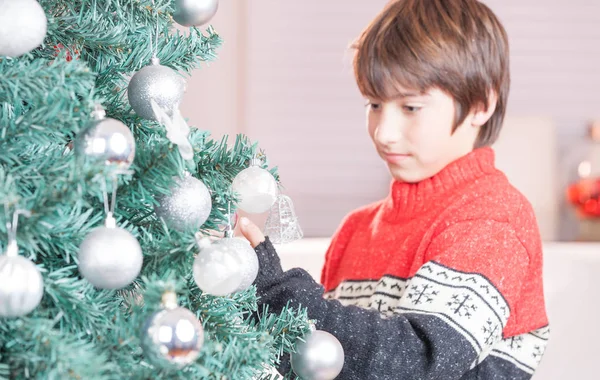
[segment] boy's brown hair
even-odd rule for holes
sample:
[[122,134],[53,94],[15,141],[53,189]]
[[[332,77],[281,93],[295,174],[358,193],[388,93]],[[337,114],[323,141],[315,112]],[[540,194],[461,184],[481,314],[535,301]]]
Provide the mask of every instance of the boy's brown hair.
[[454,97],[456,111],[453,132],[463,121],[475,105],[488,105],[489,91],[494,91],[498,98],[496,109],[487,123],[483,125],[474,147],[491,145],[496,141],[504,119],[510,85],[509,56],[508,38],[505,29],[491,10],[485,5],[476,0],[397,0],[389,3],[362,33],[353,46],[356,50],[354,61],[355,76],[360,91],[367,97],[384,101],[398,95],[400,87],[424,92],[431,88],[439,88]]

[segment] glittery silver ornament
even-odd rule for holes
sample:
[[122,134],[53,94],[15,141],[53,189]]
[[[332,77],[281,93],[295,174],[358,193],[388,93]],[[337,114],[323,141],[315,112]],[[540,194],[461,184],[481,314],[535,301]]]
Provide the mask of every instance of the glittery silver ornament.
[[265,232],[269,237],[272,243],[277,244],[286,244],[301,239],[303,236],[303,232],[298,221],[291,198],[282,194],[278,196],[276,203],[271,208],[269,215],[266,222]]
[[136,114],[143,118],[150,120],[158,120],[152,109],[151,100],[153,100],[171,117],[174,109],[179,107],[185,91],[185,80],[175,71],[168,67],[161,65],[157,58],[153,58],[151,64],[143,68],[132,77],[129,84],[127,93],[129,102]]
[[241,282],[235,291],[235,292],[247,290],[254,282],[258,274],[259,266],[258,258],[255,251],[246,239],[235,237],[226,237],[219,240],[215,243],[227,248],[240,262],[241,268],[240,277],[241,275]]
[[239,289],[242,284],[243,263],[238,254],[225,245],[217,243],[211,244],[204,239],[201,244],[200,250],[193,264],[193,273],[195,281],[199,288],[205,293],[217,296],[223,296],[231,294]]
[[105,226],[96,228],[86,236],[80,246],[78,254],[79,268],[81,275],[97,288],[104,289],[120,289],[132,283],[139,274],[143,263],[143,257],[140,245],[136,238],[126,230],[115,226],[113,218],[109,217]]
[[174,0],[175,11],[173,14],[173,19],[182,26],[200,26],[208,22],[217,13],[219,2],[218,0]]
[[43,9],[37,1],[33,0],[0,0],[0,56],[18,57],[31,51],[42,44],[47,32],[47,18]]
[[0,256],[0,317],[19,317],[27,315],[38,306],[43,296],[43,279],[37,266],[29,260],[23,257],[18,255],[18,249],[16,244],[9,244],[7,251],[4,255]]
[[120,170],[127,170],[133,162],[135,155],[135,140],[133,135],[129,128],[120,121],[110,118],[105,118],[105,111],[98,105],[93,114],[94,118],[93,122],[81,132],[77,136],[75,140],[75,153],[79,159],[97,162],[103,162],[109,166],[113,166]]
[[193,313],[187,309],[173,305],[168,306],[149,317],[143,328],[141,341],[144,352],[153,363],[160,365],[182,367],[192,363],[198,358],[204,342],[204,331],[201,323]]
[[198,229],[207,221],[212,209],[212,201],[210,192],[204,183],[187,173],[182,178],[177,177],[169,195],[163,195],[157,198],[158,204],[155,208],[157,216],[164,219],[168,226],[180,231],[185,231],[191,229]]
[[250,167],[243,170],[234,178],[232,185],[232,190],[240,196],[239,208],[251,214],[259,214],[268,211],[275,202],[277,198],[278,192],[277,182],[271,173],[253,163]]
[[339,341],[331,334],[324,331],[317,330],[308,334],[303,341],[299,340],[296,344],[296,353],[292,353],[291,358],[292,369],[302,380],[331,380],[336,378],[343,368],[344,362],[344,351]]

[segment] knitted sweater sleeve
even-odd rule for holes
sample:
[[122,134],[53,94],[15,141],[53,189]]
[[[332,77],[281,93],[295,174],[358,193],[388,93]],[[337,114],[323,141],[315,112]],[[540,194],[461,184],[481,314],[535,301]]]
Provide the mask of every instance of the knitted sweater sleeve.
[[[510,308],[505,296],[513,297],[518,290],[527,262],[527,253],[509,226],[503,223],[486,221],[474,221],[449,227],[431,242],[427,261],[411,279],[394,315],[385,318],[376,310],[342,305],[338,300],[327,300],[323,298],[324,289],[304,270],[297,268],[283,272],[278,255],[268,239],[256,248],[260,264],[256,285],[260,303],[269,305],[271,311],[278,312],[289,302],[293,307],[302,306],[307,308],[309,318],[316,320],[316,328],[332,333],[339,340],[345,351],[345,364],[339,379],[466,379],[474,365],[489,353],[494,345],[502,339],[502,332],[510,315]],[[530,375],[520,371],[507,372],[503,370],[504,375],[492,374],[498,379],[529,379]]]

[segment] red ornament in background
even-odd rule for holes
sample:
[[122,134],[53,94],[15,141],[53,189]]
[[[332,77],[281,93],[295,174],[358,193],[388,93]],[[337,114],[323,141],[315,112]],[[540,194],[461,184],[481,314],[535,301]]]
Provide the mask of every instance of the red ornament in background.
[[582,179],[578,182],[571,184],[567,189],[567,198],[569,202],[574,208],[580,218],[600,218],[600,178],[595,178],[593,179]]
[[68,49],[67,50],[63,44],[57,44],[59,45],[54,45],[55,54],[54,55],[56,58],[62,51],[66,51],[66,61],[70,62],[71,61],[73,60],[73,54],[71,53],[74,53],[77,60],[80,58],[80,51],[76,48]]
[[583,144],[573,149],[571,153],[574,159],[570,160],[570,180],[566,190],[566,200],[576,215],[578,226],[578,234],[575,240],[582,241],[600,241],[600,121],[595,121],[590,124],[588,137]]

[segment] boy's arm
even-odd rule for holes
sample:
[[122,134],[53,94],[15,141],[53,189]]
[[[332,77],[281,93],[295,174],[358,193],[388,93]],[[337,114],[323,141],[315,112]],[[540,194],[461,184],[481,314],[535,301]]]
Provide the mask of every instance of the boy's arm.
[[[268,304],[271,311],[278,312],[289,303],[294,307],[307,307],[309,318],[316,320],[316,327],[334,334],[344,347],[346,360],[340,379],[424,379],[428,378],[459,379],[469,371],[480,355],[502,339],[502,333],[511,312],[506,298],[515,299],[528,264],[528,254],[510,226],[504,223],[491,221],[470,221],[449,227],[431,242],[428,262],[416,273],[397,308],[397,314],[384,320],[378,311],[343,305],[336,300],[322,299],[324,289],[314,281],[306,271],[297,268],[284,272],[281,267],[279,257],[268,239],[256,247],[260,263],[259,274],[255,283],[261,304]],[[503,378],[518,379],[529,379],[532,375],[506,363],[501,363]],[[500,376],[492,367],[490,375]]]

